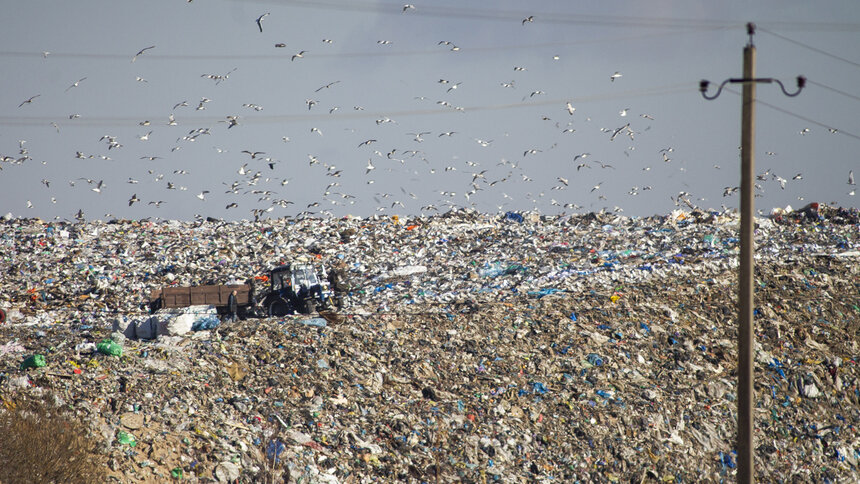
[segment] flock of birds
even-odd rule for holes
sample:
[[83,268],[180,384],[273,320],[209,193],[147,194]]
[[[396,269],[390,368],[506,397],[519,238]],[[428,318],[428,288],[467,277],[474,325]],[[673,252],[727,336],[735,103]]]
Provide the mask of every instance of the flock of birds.
[[[501,158],[494,166],[486,168],[479,162],[469,161],[441,166],[419,147],[430,138],[442,139],[467,136],[459,131],[414,131],[402,133],[401,147],[381,150],[375,148],[392,138],[373,135],[362,139],[356,147],[367,162],[359,171],[366,178],[356,181],[355,170],[346,170],[313,154],[307,154],[307,168],[321,171],[328,181],[318,198],[300,206],[282,195],[291,179],[282,174],[289,170],[279,158],[264,151],[248,148],[238,153],[245,158],[235,168],[235,180],[222,182],[225,196],[236,196],[223,207],[228,212],[239,208],[255,197],[249,212],[256,220],[279,209],[297,210],[296,216],[333,216],[333,208],[354,205],[359,198],[358,193],[348,193],[343,184],[363,186],[364,193],[376,182],[373,176],[382,169],[389,172],[402,169],[405,174],[418,175],[421,183],[436,172],[463,173],[461,190],[445,188],[433,199],[417,195],[401,184],[399,191],[377,192],[372,196],[379,212],[407,207],[406,202],[419,207],[422,213],[472,205],[482,192],[535,181],[526,165],[528,160],[558,146],[526,146],[518,159]],[[607,142],[623,141],[629,145],[623,151],[624,155],[666,164],[673,162],[674,147],[665,147],[652,154],[638,155],[635,144],[635,137],[651,127],[639,124],[653,122],[656,116],[646,113],[635,114],[629,107],[617,112],[617,125],[599,130]],[[182,128],[176,117],[184,110],[204,111],[212,100],[203,96],[198,101],[184,100],[174,103],[162,121],[141,120],[138,124],[141,132],[133,142],[146,143],[162,135],[164,127]],[[537,189],[526,193],[526,200],[537,205],[542,198],[560,210],[571,211],[588,208],[568,201],[575,197],[582,203],[582,196],[551,195],[571,187],[570,174],[557,177],[548,191]],[[566,100],[553,109],[564,119],[541,118],[563,135],[571,135],[591,120],[587,117],[575,126],[577,106]],[[189,170],[179,168],[163,171],[154,166],[146,171],[152,182],[169,191],[188,191],[181,178],[190,174]],[[169,151],[174,154],[185,145],[225,135],[214,126],[186,127]],[[97,141],[104,144],[103,153],[91,154],[76,150],[74,158],[108,161],[126,148],[118,136],[106,133]],[[616,170],[614,164],[601,161],[586,151],[570,155],[570,173],[575,175],[586,170]],[[144,204],[158,208],[169,203],[148,191],[130,188],[127,207]],[[803,179],[801,172],[786,179],[769,169],[755,176],[757,195],[764,191],[764,182],[774,182],[784,189],[789,182]],[[335,80],[318,86],[305,100],[307,111],[320,110],[323,102],[313,97],[341,87],[349,81]],[[81,177],[67,181],[71,187],[85,187],[98,195],[112,188],[102,179]],[[19,140],[18,155],[0,155],[0,169],[6,164],[20,164],[33,161],[26,140]],[[588,187],[588,195],[596,195],[602,210],[623,211],[619,206],[609,208],[607,197],[601,193],[604,180]],[[463,80],[439,79],[440,94],[453,95],[462,90]],[[219,121],[229,131],[242,126],[243,114],[229,114]],[[689,193],[682,191],[670,198],[676,204],[696,208],[697,201]],[[228,81],[236,68],[221,74],[204,73],[199,77],[211,80],[217,85]],[[137,50],[129,60],[134,63],[158,49],[155,44]],[[524,208],[502,190],[499,211],[506,207]],[[262,33],[271,13],[267,12],[249,20]],[[453,112],[465,112],[465,108],[440,99],[435,105]],[[194,198],[206,202],[216,188],[211,187],[195,192]],[[19,102],[20,111],[40,101],[40,93]],[[398,125],[397,121],[385,116],[374,119],[375,126]],[[630,187],[627,195],[634,196],[653,189],[648,185]],[[67,86],[65,94],[84,85],[89,77],[81,77]],[[241,107],[251,113],[264,111],[263,105],[244,102]],[[525,103],[547,93],[536,88],[521,98]],[[612,85],[621,81],[623,73],[615,71],[604,78]],[[290,62],[301,61],[311,52],[299,50],[290,56]],[[436,44],[455,52],[461,50],[454,42],[443,40]],[[490,149],[495,141],[471,137],[478,146]],[[171,155],[140,155],[139,160],[155,162]],[[848,171],[849,195],[854,195],[854,171]],[[308,126],[310,135],[325,137],[321,127]],[[738,192],[738,186],[726,186],[723,197],[730,197]],[[536,22],[535,16],[528,16],[520,22],[523,28]],[[402,8],[402,14],[408,14],[417,8],[407,3]],[[501,88],[516,88],[515,80],[500,83]],[[130,176],[126,182],[133,187],[142,182]],[[341,107],[330,106],[327,113],[334,116]],[[70,123],[81,118],[81,114],[69,114]],[[218,154],[230,153],[226,149],[212,146]],[[513,66],[513,72],[525,72],[527,67]],[[647,173],[652,167],[647,161],[640,169]],[[50,189],[52,180],[42,179],[41,184]],[[416,96],[416,102],[430,101],[426,96]],[[284,136],[278,141],[289,144],[291,136]],[[85,219],[84,210],[78,210],[76,218]],[[303,180],[298,190],[311,189]],[[286,44],[279,41],[273,48],[284,49]],[[390,45],[391,41],[379,40],[378,45]],[[353,111],[364,111],[363,106],[353,106]],[[137,76],[136,82],[147,83],[145,78]],[[323,44],[334,43],[332,39],[322,39]],[[52,125],[59,133],[59,126],[55,121]],[[799,134],[807,135],[811,130],[805,129]],[[27,207],[34,207],[28,199]]]

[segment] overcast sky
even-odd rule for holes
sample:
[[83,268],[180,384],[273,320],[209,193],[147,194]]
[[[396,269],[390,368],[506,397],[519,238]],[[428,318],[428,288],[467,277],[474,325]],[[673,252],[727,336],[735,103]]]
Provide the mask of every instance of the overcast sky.
[[468,206],[486,212],[534,210],[547,214],[616,210],[626,215],[647,216],[672,212],[679,195],[702,208],[738,207],[739,193],[724,194],[739,185],[741,85],[729,85],[716,100],[706,101],[697,90],[701,78],[717,83],[741,75],[747,22],[756,22],[757,76],[779,79],[794,93],[798,74],[809,80],[798,97],[787,97],[776,84],[759,84],[756,132],[757,209],[767,213],[774,207],[800,207],[812,201],[856,207],[848,171],[860,172],[857,151],[860,145],[860,1],[731,1],[479,2],[443,1],[404,3],[364,0],[274,1],[185,0],[134,2],[30,0],[4,3],[7,21],[0,33],[0,156],[0,215],[72,220],[80,210],[86,219],[153,218],[189,220],[203,215],[231,220],[291,216],[310,211],[315,215],[431,214]]

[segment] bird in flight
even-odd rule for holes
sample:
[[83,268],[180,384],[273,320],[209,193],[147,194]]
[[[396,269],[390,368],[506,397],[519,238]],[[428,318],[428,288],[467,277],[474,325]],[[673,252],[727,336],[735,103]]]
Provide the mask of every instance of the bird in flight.
[[855,182],[853,170],[849,170],[848,179],[848,184],[852,186],[856,185]]
[[615,73],[610,76],[610,81],[613,82],[614,82],[615,79],[622,77],[622,75],[620,72],[616,71]]
[[534,21],[534,16],[532,16],[530,15],[522,20],[522,25],[524,25],[527,23],[535,22]]
[[133,57],[131,61],[132,63],[135,62],[137,57],[141,55],[148,50],[149,50],[155,47],[154,45],[152,46],[146,47],[137,52]]
[[261,152],[257,151],[252,152],[248,150],[243,150],[242,153],[245,153],[250,155],[252,159],[254,159],[258,156],[257,155],[265,154],[265,152]]
[[430,134],[430,132],[421,132],[419,133],[406,133],[409,135],[413,135],[414,137],[414,141],[419,142],[425,141],[422,137],[422,135]]
[[262,23],[262,22],[266,16],[267,16],[271,13],[268,12],[260,16],[256,19],[256,22],[258,26],[261,33],[263,32]]
[[67,92],[71,89],[75,87],[78,87],[79,83],[87,79],[87,77],[84,77],[75,82],[67,88],[65,92]]
[[139,197],[138,199],[136,195],[137,194],[133,194],[129,200],[128,202],[128,206],[132,206],[135,203],[140,201]]
[[303,50],[295,54],[291,57],[291,61],[293,61],[297,58],[303,58],[303,55],[307,52]]
[[19,108],[26,104],[32,103],[32,101],[36,98],[40,96],[40,94],[38,94],[36,95],[31,97],[24,101],[18,106]]
[[334,81],[323,86],[322,86],[314,91],[317,92],[318,92],[322,90],[322,89],[329,88],[336,84],[340,82],[339,79],[338,81]]

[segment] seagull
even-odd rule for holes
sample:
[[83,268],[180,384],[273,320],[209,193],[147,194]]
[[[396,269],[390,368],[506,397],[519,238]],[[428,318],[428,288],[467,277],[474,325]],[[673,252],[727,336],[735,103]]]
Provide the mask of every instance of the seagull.
[[303,50],[295,54],[291,57],[291,61],[293,61],[297,58],[303,58],[303,55],[307,52]]
[[421,132],[419,133],[406,133],[409,135],[413,135],[414,137],[414,141],[419,142],[425,141],[422,137],[422,135],[430,134],[430,132]]
[[137,52],[133,57],[131,61],[131,62],[135,62],[137,57],[141,55],[148,50],[153,48],[155,47],[154,45],[152,46],[146,47]]
[[132,206],[135,203],[141,201],[139,200],[141,199],[137,198],[136,193],[132,195],[128,202],[128,206]]
[[282,48],[286,47],[286,44],[284,43],[276,43],[275,46],[277,48]]
[[339,80],[338,81],[334,81],[318,88],[315,92],[318,92],[322,90],[323,89],[330,88],[334,85],[342,81]]
[[264,14],[263,14],[256,19],[256,22],[258,26],[261,33],[263,32],[262,23],[262,22],[266,16],[267,16],[271,13],[268,12]]
[[202,192],[196,195],[197,198],[201,200],[205,200],[205,194],[209,193],[209,191],[207,190],[203,190]]
[[235,202],[229,204],[224,208],[227,209],[234,208],[238,207],[238,204]]
[[848,179],[848,184],[852,186],[856,185],[855,184],[855,180],[854,177],[853,170],[849,170]]
[[614,82],[615,79],[622,77],[622,75],[620,72],[616,71],[615,73],[610,76],[610,81],[613,82]]
[[810,129],[809,128],[805,128],[800,131],[801,136],[802,135],[805,135],[809,133],[810,131]]
[[368,162],[368,163],[366,167],[366,174],[369,174],[375,167],[376,166],[372,165],[372,161],[369,157]]
[[40,94],[39,94],[32,96],[28,99],[24,101],[18,106],[19,108],[26,104],[32,103],[32,101],[36,98],[40,96]]
[[100,193],[103,185],[103,180],[100,180],[97,185],[97,186],[91,189],[93,191],[97,193]]
[[525,25],[526,23],[530,23],[534,22],[534,16],[531,15],[526,18],[522,20],[522,25]]
[[598,190],[601,186],[603,182],[601,182],[596,185],[592,187],[590,191],[592,192]]
[[402,12],[400,13],[405,13],[409,10],[411,9],[415,9],[415,6],[412,4],[404,4],[402,8]]
[[320,136],[323,136],[323,134],[321,130],[315,127],[312,127],[310,131],[313,133],[313,132],[317,132]]
[[575,111],[575,109],[570,102],[567,102],[566,107],[570,115],[573,115]]
[[67,88],[65,92],[67,92],[71,89],[75,87],[78,87],[79,83],[87,79],[87,77],[84,77],[75,82]]
[[252,159],[254,159],[258,156],[257,155],[265,154],[265,152],[261,152],[257,151],[252,152],[248,150],[243,150],[242,153],[245,153],[250,155]]

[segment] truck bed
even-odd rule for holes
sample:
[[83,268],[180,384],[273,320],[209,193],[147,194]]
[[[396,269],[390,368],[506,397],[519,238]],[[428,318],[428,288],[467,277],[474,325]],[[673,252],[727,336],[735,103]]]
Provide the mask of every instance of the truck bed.
[[195,305],[211,305],[221,308],[226,308],[229,295],[233,290],[237,290],[237,302],[239,306],[249,305],[250,285],[207,285],[200,286],[166,287],[154,290],[151,295],[151,301],[158,302],[158,308],[177,308]]

